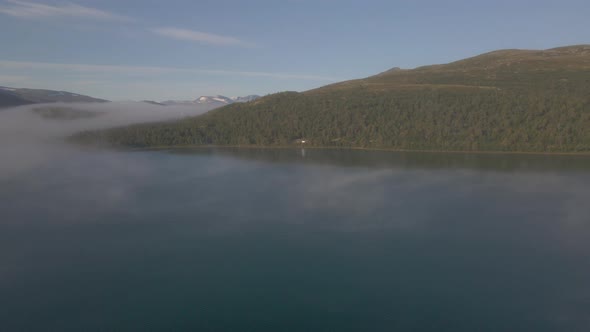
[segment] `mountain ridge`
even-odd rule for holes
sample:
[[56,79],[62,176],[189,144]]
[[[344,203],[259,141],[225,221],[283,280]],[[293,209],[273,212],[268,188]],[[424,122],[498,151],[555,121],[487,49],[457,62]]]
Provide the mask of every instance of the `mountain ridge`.
[[88,96],[65,91],[50,90],[44,89],[16,88],[0,86],[0,107],[7,107],[31,104],[65,102],[108,102],[108,100],[101,99]]
[[590,152],[590,49],[590,45],[575,45],[545,50],[497,50],[446,64],[426,66],[410,69],[388,71],[365,78],[341,82],[302,92],[287,92],[270,95],[246,104],[231,104],[200,116],[169,123],[157,123],[78,134],[75,140],[136,147],[203,145],[286,146],[299,146],[303,140],[308,146],[400,149],[406,150],[561,152]]
[[160,102],[161,104],[166,105],[182,105],[205,104],[211,104],[217,106],[222,106],[231,104],[235,103],[248,102],[253,101],[261,97],[258,95],[251,95],[240,97],[228,97],[221,95],[216,95],[212,96],[201,96],[193,100],[168,100]]

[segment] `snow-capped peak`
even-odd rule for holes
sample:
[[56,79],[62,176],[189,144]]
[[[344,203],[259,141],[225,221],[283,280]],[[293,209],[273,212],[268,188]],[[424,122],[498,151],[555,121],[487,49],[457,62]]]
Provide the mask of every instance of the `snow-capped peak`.
[[201,104],[205,104],[214,106],[218,107],[234,103],[245,102],[249,102],[260,97],[257,95],[251,95],[243,97],[234,97],[230,98],[222,95],[217,95],[213,96],[201,96],[196,99],[192,101],[188,101],[174,100],[163,101],[162,104],[169,105],[182,105]]
[[198,98],[195,102],[200,103],[218,103],[229,104],[233,102],[230,98],[224,96],[218,95],[214,96],[202,96]]
[[237,97],[233,97],[231,98],[233,102],[249,102],[257,99],[261,97],[258,95],[247,95],[249,96]]

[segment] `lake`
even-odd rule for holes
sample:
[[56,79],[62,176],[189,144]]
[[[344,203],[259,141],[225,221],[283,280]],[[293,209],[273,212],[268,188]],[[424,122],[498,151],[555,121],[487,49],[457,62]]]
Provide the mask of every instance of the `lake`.
[[181,331],[590,331],[590,156],[412,153],[307,149],[197,149],[170,151],[79,151],[68,153],[0,179],[0,329],[4,331]]

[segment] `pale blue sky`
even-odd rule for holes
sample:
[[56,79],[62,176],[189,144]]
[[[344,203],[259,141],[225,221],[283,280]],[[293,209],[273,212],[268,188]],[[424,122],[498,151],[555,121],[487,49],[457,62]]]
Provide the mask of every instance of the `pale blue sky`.
[[342,80],[369,76],[393,67],[411,68],[427,64],[448,62],[500,48],[541,49],[574,44],[590,43],[590,0],[547,1],[543,0],[447,1],[430,0],[400,1],[294,0],[206,1],[104,0],[38,1],[0,0],[0,85],[66,90],[114,100],[138,99],[193,99],[201,95],[217,94],[230,95],[265,94],[288,90],[301,91]]

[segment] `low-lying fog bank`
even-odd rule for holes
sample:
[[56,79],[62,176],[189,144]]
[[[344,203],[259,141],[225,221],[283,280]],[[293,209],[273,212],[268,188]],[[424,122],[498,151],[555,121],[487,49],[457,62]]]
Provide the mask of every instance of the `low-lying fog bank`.
[[[38,104],[0,109],[0,154],[2,161],[0,165],[0,178],[12,176],[17,173],[32,169],[54,158],[67,158],[75,149],[63,142],[63,138],[82,130],[107,128],[138,123],[179,119],[183,117],[202,114],[211,109],[202,107],[198,109],[193,106],[162,106],[141,102],[112,102],[108,103],[62,103]],[[55,110],[66,109],[66,116],[62,116]]]

